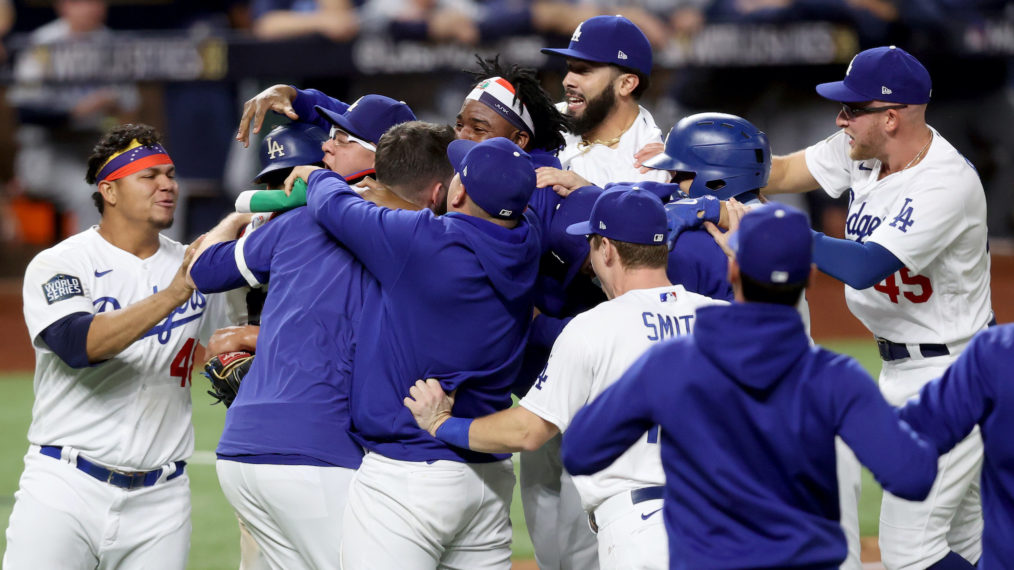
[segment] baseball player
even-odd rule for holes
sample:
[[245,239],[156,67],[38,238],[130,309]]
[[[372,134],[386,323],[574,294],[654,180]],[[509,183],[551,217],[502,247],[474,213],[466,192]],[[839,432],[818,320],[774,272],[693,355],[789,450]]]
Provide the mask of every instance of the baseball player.
[[919,397],[908,402],[900,411],[900,417],[931,441],[937,452],[946,452],[968,435],[976,425],[980,427],[985,448],[982,475],[982,500],[984,520],[982,557],[976,566],[981,569],[1005,568],[1014,560],[1014,510],[1010,503],[1014,493],[1011,476],[1011,422],[1014,417],[1014,404],[1011,392],[1004,389],[1010,365],[1014,360],[1014,325],[1007,324],[980,332],[940,379],[930,382],[921,389]]
[[[759,189],[767,184],[771,155],[767,136],[750,122],[738,116],[719,113],[701,113],[682,118],[667,135],[663,152],[644,162],[644,166],[674,172],[673,179],[690,198],[697,201],[696,206],[680,202],[666,205],[668,214],[686,206],[697,210],[718,207],[717,201],[705,199],[711,195],[717,200],[734,199],[749,206],[759,205]],[[675,238],[668,266],[669,279],[691,290],[717,299],[732,300],[731,285],[728,280],[727,257],[720,247],[704,228],[679,232]],[[836,437],[838,480],[841,502],[842,526],[848,541],[849,556],[842,568],[857,570],[862,568],[858,509],[861,490],[861,467],[854,454],[840,439]],[[804,328],[809,333],[809,312],[804,295],[800,301],[800,313],[804,320]]]
[[550,186],[563,193],[590,184],[603,187],[610,182],[654,180],[668,183],[668,174],[656,171],[640,172],[633,156],[648,143],[662,143],[662,135],[650,113],[637,103],[648,87],[652,64],[651,45],[642,31],[628,19],[621,16],[596,16],[583,22],[576,28],[567,49],[542,49],[543,53],[566,57],[568,71],[563,81],[566,98],[559,106],[572,120],[571,130],[565,134],[566,145],[558,154],[563,169],[539,168],[538,187]]
[[447,215],[389,210],[362,200],[335,173],[298,166],[292,175],[308,181],[308,208],[318,223],[353,252],[380,283],[379,292],[367,294],[359,328],[351,391],[353,435],[368,451],[351,484],[343,529],[342,564],[344,568],[509,568],[511,532],[508,511],[514,476],[509,456],[477,453],[454,449],[419,429],[401,400],[416,378],[437,377],[457,393],[461,413],[478,417],[511,406],[510,385],[516,376],[532,312],[531,292],[538,267],[540,235],[523,211],[535,186],[531,160],[517,145],[500,137],[481,142],[453,141],[446,152],[456,172],[447,195]]
[[[226,416],[226,424],[217,449],[217,470],[224,493],[256,541],[269,568],[339,568],[342,522],[350,480],[361,462],[362,450],[349,434],[349,390],[356,331],[362,315],[364,298],[378,284],[353,255],[315,223],[304,206],[280,215],[252,233],[231,241],[244,218],[233,214],[205,237],[210,246],[198,254],[190,273],[200,290],[210,292],[271,282],[257,341],[257,356]],[[381,183],[393,181],[388,187],[400,204],[422,210],[433,185],[447,186],[452,173],[444,153],[453,136],[450,128],[416,122],[396,125],[381,138],[376,161]],[[409,178],[401,174],[399,160],[417,166]]]
[[886,489],[911,500],[923,499],[930,489],[936,469],[934,451],[897,417],[860,365],[852,359],[812,346],[795,307],[811,275],[812,239],[805,214],[788,206],[769,204],[748,212],[731,236],[734,257],[728,268],[737,303],[698,308],[692,334],[652,347],[614,383],[575,416],[563,439],[563,463],[573,475],[591,475],[626,456],[631,445],[641,445],[646,431],[660,425],[661,456],[665,474],[664,512],[672,568],[834,568],[846,558],[846,542],[839,521],[834,439],[839,433]]
[[24,283],[25,320],[36,351],[35,402],[28,437],[30,444],[7,533],[4,568],[184,568],[190,539],[190,491],[184,463],[194,450],[189,382],[196,348],[217,328],[226,324],[221,301],[195,291],[187,285],[185,271],[194,251],[159,234],[172,225],[178,194],[174,167],[153,127],[127,124],[113,128],[99,140],[88,162],[87,181],[98,185],[94,196],[102,222],[38,254],[27,267]]
[[[573,415],[615,381],[649,346],[692,332],[697,308],[719,303],[671,284],[665,274],[668,252],[665,242],[666,218],[660,199],[636,187],[619,186],[599,195],[587,219],[568,227],[571,234],[591,237],[591,262],[610,300],[573,318],[556,341],[547,366],[519,406],[476,420],[449,417],[452,403],[436,380],[418,381],[405,401],[422,428],[453,445],[483,452],[501,452],[537,449],[561,431],[565,432]],[[666,534],[660,512],[664,478],[658,447],[658,431],[652,429],[624,456],[602,473],[574,480],[597,535],[600,568],[667,568]]]
[[[767,192],[799,192],[819,187],[835,198],[848,190],[851,198],[845,240],[816,235],[814,259],[821,270],[846,283],[845,296],[850,309],[876,337],[883,363],[879,387],[890,404],[901,405],[928,381],[941,375],[975,334],[994,321],[990,303],[985,201],[982,186],[974,167],[924,119],[932,88],[929,73],[914,57],[894,45],[863,51],[853,58],[843,81],[817,85],[819,95],[842,103],[835,123],[843,130],[806,149],[784,157],[774,157]],[[980,557],[982,524],[979,485],[982,456],[981,438],[977,429],[940,459],[939,477],[928,501],[911,503],[885,493],[881,509],[880,544],[884,564],[890,569],[926,568],[942,561],[944,567],[968,567]]]
[[254,183],[264,184],[269,188],[282,188],[285,180],[293,167],[301,165],[309,165],[324,166],[324,148],[329,139],[328,132],[313,123],[291,122],[275,128],[266,135],[261,143],[259,156],[262,168],[254,179]]

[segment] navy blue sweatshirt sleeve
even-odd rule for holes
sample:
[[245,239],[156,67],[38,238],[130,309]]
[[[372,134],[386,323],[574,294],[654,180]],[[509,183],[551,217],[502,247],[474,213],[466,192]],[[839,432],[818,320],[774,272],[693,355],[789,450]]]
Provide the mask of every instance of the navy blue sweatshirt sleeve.
[[909,402],[899,410],[899,416],[931,441],[938,453],[945,453],[969,434],[976,424],[982,423],[996,405],[998,382],[1009,375],[1009,371],[1000,369],[1000,364],[1005,358],[1008,363],[1014,361],[1014,334],[1008,334],[1007,346],[1003,347],[998,341],[1003,328],[1007,328],[1009,333],[1014,333],[1010,327],[999,327],[980,333],[946,371],[942,377],[925,385],[917,398]]
[[83,312],[76,312],[63,317],[43,330],[40,335],[47,346],[69,366],[76,369],[88,367],[90,363],[87,354],[87,336],[94,314]]
[[350,105],[331,97],[315,89],[302,90],[294,87],[297,92],[297,97],[292,103],[293,109],[299,117],[300,121],[314,124],[320,127],[327,133],[332,125],[313,108],[319,106],[342,115]]
[[213,293],[226,291],[245,286],[257,286],[267,283],[269,279],[273,254],[279,240],[287,225],[296,221],[295,210],[271,220],[268,224],[246,234],[238,240],[224,242],[212,245],[201,254],[189,272],[199,291],[203,293]]
[[655,346],[639,359],[612,385],[577,413],[563,436],[561,455],[564,466],[573,475],[590,475],[608,467],[627,450],[655,424],[650,396],[653,391],[643,384],[654,375],[667,378],[668,372],[653,369],[655,362],[653,355],[660,346]]
[[903,263],[887,249],[875,242],[861,243],[849,240],[829,237],[820,232],[813,232],[814,240],[814,261],[820,270],[856,289],[862,290],[874,286],[904,267]]
[[829,368],[837,368],[839,373],[824,375],[834,396],[834,403],[837,417],[838,433],[855,453],[860,462],[868,468],[884,489],[899,497],[909,500],[922,501],[929,493],[937,472],[937,452],[907,424],[900,421],[894,410],[884,399],[871,377],[852,358],[836,355]]
[[307,205],[312,218],[328,233],[348,248],[381,283],[392,283],[400,276],[415,242],[416,230],[428,211],[416,212],[384,208],[365,200],[352,190],[340,175],[325,169],[315,170],[308,178]]

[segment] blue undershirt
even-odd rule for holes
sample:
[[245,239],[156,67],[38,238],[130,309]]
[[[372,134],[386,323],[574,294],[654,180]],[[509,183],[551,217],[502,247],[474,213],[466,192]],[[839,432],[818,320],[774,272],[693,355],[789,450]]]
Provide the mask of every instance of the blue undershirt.
[[822,233],[813,231],[814,249],[813,260],[821,271],[845,283],[855,289],[862,290],[876,285],[892,274],[904,267],[903,263],[893,254],[881,245],[872,242],[862,243],[849,240],[829,237]]

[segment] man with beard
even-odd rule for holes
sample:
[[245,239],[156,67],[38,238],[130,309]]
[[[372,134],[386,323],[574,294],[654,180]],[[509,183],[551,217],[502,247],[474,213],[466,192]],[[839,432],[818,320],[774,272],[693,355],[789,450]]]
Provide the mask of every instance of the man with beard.
[[604,186],[610,182],[651,180],[668,183],[670,175],[663,171],[640,172],[633,156],[648,143],[662,143],[661,132],[650,113],[637,103],[649,86],[649,77],[652,65],[651,45],[642,31],[628,19],[621,16],[598,16],[584,21],[575,31],[567,49],[542,49],[544,53],[566,57],[568,72],[563,81],[566,98],[559,106],[572,120],[571,131],[565,134],[566,146],[558,153],[563,170],[544,167],[537,170],[539,187],[551,186],[562,194],[589,184]]

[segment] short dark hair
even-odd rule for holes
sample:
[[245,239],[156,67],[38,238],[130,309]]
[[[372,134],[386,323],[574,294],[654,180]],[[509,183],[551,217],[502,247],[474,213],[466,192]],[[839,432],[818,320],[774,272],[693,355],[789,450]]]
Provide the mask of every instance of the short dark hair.
[[[669,251],[666,244],[654,245],[639,244],[610,239],[611,243],[615,246],[622,264],[627,268],[667,268]],[[593,233],[590,237],[593,246],[598,248],[603,237]]]
[[418,121],[410,121],[392,127],[380,137],[375,156],[375,169],[378,181],[387,186],[407,188],[413,190],[436,181],[449,185],[454,173],[446,154],[448,145],[455,139],[454,130],[451,126]]
[[807,284],[806,281],[799,283],[774,284],[761,282],[752,278],[740,271],[741,286],[744,299],[751,302],[769,303],[796,307]]
[[543,89],[534,69],[513,65],[509,67],[499,62],[499,55],[487,60],[476,54],[479,71],[468,71],[478,83],[493,77],[503,77],[515,88],[515,100],[520,102],[529,110],[535,130],[527,150],[538,149],[555,152],[566,145],[563,133],[571,131],[570,118],[558,110],[547,92]]
[[[96,184],[98,173],[111,156],[125,149],[135,139],[143,145],[147,146],[161,143],[161,137],[156,129],[150,125],[126,123],[116,126],[105,133],[95,145],[88,159],[87,168],[85,179],[88,184]],[[100,214],[104,213],[104,200],[100,192],[96,191],[91,196]]]

